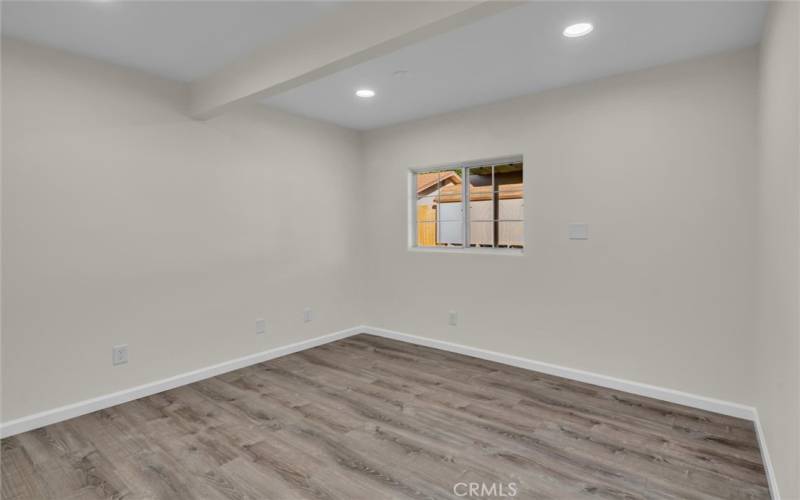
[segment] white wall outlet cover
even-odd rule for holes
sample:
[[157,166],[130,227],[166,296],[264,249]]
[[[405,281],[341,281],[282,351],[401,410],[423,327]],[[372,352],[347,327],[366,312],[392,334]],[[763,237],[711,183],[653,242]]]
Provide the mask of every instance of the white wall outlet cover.
[[307,306],[304,310],[304,322],[311,322],[313,318],[312,309],[308,307]]
[[574,240],[588,240],[588,224],[582,223],[572,223],[568,225],[568,229],[569,239]]
[[128,348],[127,344],[123,345],[112,346],[112,365],[116,366],[117,365],[126,364],[128,361]]
[[256,334],[264,334],[266,331],[266,321],[263,319],[256,319]]
[[448,324],[451,326],[456,326],[458,322],[458,313],[455,311],[450,311],[448,315]]

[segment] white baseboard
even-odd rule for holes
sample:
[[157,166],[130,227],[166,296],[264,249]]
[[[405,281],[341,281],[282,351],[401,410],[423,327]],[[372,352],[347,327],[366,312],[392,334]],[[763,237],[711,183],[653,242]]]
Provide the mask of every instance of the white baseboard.
[[608,376],[498,352],[486,350],[455,343],[407,334],[387,329],[365,326],[362,331],[375,335],[443,350],[531,370],[562,377],[603,387],[622,391],[744,419],[754,421],[756,417],[755,407],[719,400],[684,392]]
[[752,407],[684,392],[566,367],[507,354],[370,326],[359,326],[246,356],[135,387],[20,418],[0,424],[0,437],[7,437],[137,399],[272,359],[325,344],[361,333],[365,333],[443,350],[596,385],[753,421],[755,426],[773,500],[780,500],[777,484],[757,410]]
[[780,500],[780,493],[761,424],[756,408],[749,406],[670,389],[566,367],[507,354],[404,333],[382,328],[363,326],[359,330],[374,335],[434,348],[562,377],[569,379],[678,404],[753,421],[769,485],[772,500]]
[[131,388],[23,417],[0,424],[0,437],[7,437],[120,404],[222,374],[231,371],[351,336],[363,331],[361,327],[356,327],[249,355]]
[[755,418],[754,423],[757,435],[759,445],[766,472],[772,500],[781,500],[777,479],[775,473],[768,451],[766,440],[757,410],[755,410]]

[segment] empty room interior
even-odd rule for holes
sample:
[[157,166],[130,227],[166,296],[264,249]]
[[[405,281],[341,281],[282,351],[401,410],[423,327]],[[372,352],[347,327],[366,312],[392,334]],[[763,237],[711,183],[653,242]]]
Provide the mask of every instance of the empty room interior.
[[268,1],[2,0],[2,303],[0,416],[2,500],[288,500],[493,499],[800,499],[800,1]]

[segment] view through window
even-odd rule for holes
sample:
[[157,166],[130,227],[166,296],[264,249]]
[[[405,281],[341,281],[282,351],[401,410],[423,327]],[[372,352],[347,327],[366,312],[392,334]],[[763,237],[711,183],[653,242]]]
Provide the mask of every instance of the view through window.
[[524,212],[523,165],[521,161],[463,167],[435,169],[413,172],[414,179],[415,219],[414,247],[437,247],[522,249],[524,245]]

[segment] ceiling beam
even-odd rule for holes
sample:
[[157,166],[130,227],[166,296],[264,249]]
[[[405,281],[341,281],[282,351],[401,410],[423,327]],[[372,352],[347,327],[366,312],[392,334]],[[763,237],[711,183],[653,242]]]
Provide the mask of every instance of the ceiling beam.
[[208,77],[191,83],[191,115],[199,119],[207,119],[225,112],[234,106],[263,99],[404,47],[474,22],[522,3],[517,1],[493,1],[412,1],[356,2],[348,3],[313,25],[229,65]]

